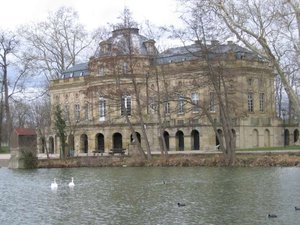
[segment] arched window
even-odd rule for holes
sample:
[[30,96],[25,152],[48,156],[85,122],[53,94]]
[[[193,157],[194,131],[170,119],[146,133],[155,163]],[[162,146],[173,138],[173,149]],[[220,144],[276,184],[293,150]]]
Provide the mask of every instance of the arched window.
[[191,149],[194,150],[199,150],[200,148],[200,143],[199,132],[196,130],[192,130],[191,135]]
[[270,132],[267,128],[264,133],[264,145],[265,147],[269,147],[270,145]]
[[122,141],[122,135],[119,133],[114,133],[113,136],[113,148],[116,149],[121,149],[123,148]]
[[82,134],[80,138],[80,152],[84,153],[88,153],[88,138],[86,134]]
[[288,146],[289,144],[289,131],[290,130],[286,129],[284,131],[284,146]]
[[[135,132],[138,140],[139,142],[140,144],[141,142],[141,137],[140,133],[136,132]],[[131,143],[134,143],[134,136],[132,133],[130,137]]]
[[294,131],[294,143],[298,142],[299,138],[299,131],[300,130],[296,129]]
[[105,150],[104,135],[102,133],[98,133],[96,136],[96,146],[95,144],[96,148],[96,151],[99,152],[104,152]]
[[179,131],[176,132],[176,150],[183,151],[184,149],[184,134],[183,132],[179,130]]
[[169,133],[166,131],[164,131],[163,136],[164,136],[164,140],[166,145],[166,149],[169,150],[170,149],[169,146]]
[[254,129],[252,133],[253,147],[259,147],[259,134],[257,129]]

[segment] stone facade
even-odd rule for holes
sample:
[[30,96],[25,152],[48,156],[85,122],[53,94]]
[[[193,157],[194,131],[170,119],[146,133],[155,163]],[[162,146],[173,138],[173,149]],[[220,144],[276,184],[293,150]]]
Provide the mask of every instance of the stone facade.
[[[202,112],[201,108],[206,106],[215,122],[219,122],[219,111],[216,97],[207,78],[209,72],[206,57],[210,59],[211,65],[227,83],[232,106],[232,115],[237,148],[244,148],[274,146],[283,146],[289,139],[288,145],[298,141],[299,132],[296,125],[285,129],[281,120],[276,117],[274,90],[274,75],[268,64],[250,51],[233,43],[221,44],[215,41],[211,42],[208,53],[204,53],[203,46],[197,42],[193,45],[169,49],[161,53],[157,51],[154,40],[149,39],[139,34],[139,30],[135,28],[124,28],[112,32],[112,36],[107,40],[100,43],[99,51],[86,63],[78,64],[64,72],[63,79],[53,80],[50,87],[52,110],[58,103],[64,111],[68,126],[68,147],[76,153],[99,151],[107,152],[113,148],[125,148],[130,151],[133,146],[132,132],[128,124],[128,118],[143,147],[145,146],[140,117],[142,115],[150,145],[153,151],[159,151],[158,133],[161,127],[164,131],[164,136],[170,151],[186,150],[202,150],[206,151],[215,150],[218,143],[210,122]],[[51,152],[59,153],[59,140],[54,132],[50,132],[47,143]]]

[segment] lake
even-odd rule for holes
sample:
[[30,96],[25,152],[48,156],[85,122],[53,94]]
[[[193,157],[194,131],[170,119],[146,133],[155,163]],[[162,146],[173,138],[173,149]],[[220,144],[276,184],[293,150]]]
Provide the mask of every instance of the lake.
[[[197,224],[214,225],[242,225],[269,224],[288,225],[299,224],[300,218],[300,211],[295,211],[294,206],[300,206],[300,168],[293,167],[289,168],[210,168],[204,167],[182,168],[78,168],[23,170],[0,169],[0,225],[65,224],[105,224],[168,225],[172,224],[189,225]],[[57,181],[59,188],[55,191],[51,190],[50,185],[54,177]],[[75,186],[72,190],[67,186],[73,176]],[[268,213],[276,214],[278,218],[268,218]],[[177,206],[178,201],[187,205],[183,207]]]

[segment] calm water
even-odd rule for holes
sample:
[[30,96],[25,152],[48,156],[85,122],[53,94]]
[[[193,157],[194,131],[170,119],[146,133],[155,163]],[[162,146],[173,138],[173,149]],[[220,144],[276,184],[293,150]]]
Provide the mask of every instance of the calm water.
[[[0,168],[0,225],[55,224],[134,224],[139,225],[146,224],[157,225],[184,224],[227,225],[284,224],[291,225],[300,223],[300,211],[295,211],[293,206],[300,206],[300,168],[201,168],[85,168],[63,169],[15,170]],[[56,191],[51,191],[50,184],[55,176],[60,187]],[[67,186],[72,176],[75,180],[75,188],[71,189]],[[278,214],[278,218],[270,219],[266,217],[270,213]],[[185,203],[186,207],[178,207],[177,202]]]

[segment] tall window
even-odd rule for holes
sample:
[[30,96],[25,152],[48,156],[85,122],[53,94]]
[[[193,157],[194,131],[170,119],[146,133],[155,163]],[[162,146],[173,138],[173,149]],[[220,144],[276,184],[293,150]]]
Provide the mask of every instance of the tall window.
[[210,98],[209,105],[209,111],[211,112],[215,112],[215,93],[214,92],[210,92],[209,97]]
[[248,112],[253,112],[254,110],[253,94],[254,93],[248,93]]
[[106,101],[102,96],[99,100],[99,121],[103,121],[105,120],[106,112]]
[[123,65],[123,69],[122,67],[123,73],[123,74],[127,74],[128,72],[128,63],[124,62]]
[[199,94],[197,93],[192,93],[191,98],[193,104],[192,108],[193,106],[192,111],[195,112],[199,112]]
[[79,104],[75,104],[74,108],[75,114],[75,120],[78,122],[80,119],[80,105]]
[[259,96],[259,102],[260,108],[260,112],[264,112],[265,110],[265,103],[264,105],[265,101],[265,97],[264,93],[260,93]]
[[99,69],[99,76],[104,76],[105,74],[105,70],[103,66],[102,65]]
[[127,115],[131,115],[131,96],[122,96],[121,103],[121,115],[123,116],[127,114]]
[[86,103],[84,107],[84,118],[85,120],[89,120],[89,115],[90,107],[89,103]]
[[64,108],[64,117],[65,121],[68,121],[69,119],[69,105],[66,104]]
[[180,113],[178,114],[184,113],[184,100],[183,96],[178,96],[177,109],[177,113]]
[[164,113],[166,114],[170,114],[170,102],[166,100],[164,103]]

